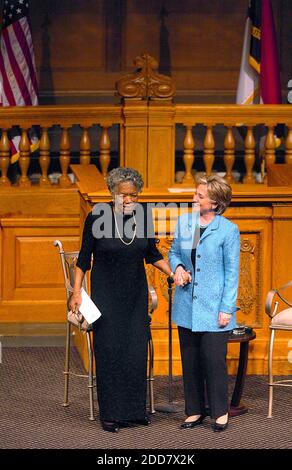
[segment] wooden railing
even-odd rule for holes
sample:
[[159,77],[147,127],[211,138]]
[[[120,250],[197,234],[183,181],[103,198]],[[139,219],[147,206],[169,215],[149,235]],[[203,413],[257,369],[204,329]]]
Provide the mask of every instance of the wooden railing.
[[[253,172],[255,163],[255,151],[256,143],[254,135],[254,127],[260,124],[266,126],[266,130],[262,152],[263,172],[268,164],[275,163],[275,158],[277,145],[281,143],[284,148],[286,163],[292,163],[292,107],[288,105],[243,106],[237,105],[182,105],[175,106],[175,123],[185,125],[185,133],[183,153],[185,172],[182,183],[193,184],[194,180],[193,174],[195,143],[193,136],[193,128],[199,124],[205,125],[205,131],[203,156],[205,172],[209,176],[213,169],[216,144],[214,139],[213,130],[216,125],[223,124],[226,129],[224,141],[224,151],[223,155],[226,174],[225,178],[230,182],[234,182],[232,171],[234,167],[236,146],[235,148],[234,128],[240,128],[245,135],[244,140],[244,156],[245,174],[242,182],[248,184],[256,182]],[[275,129],[278,123],[283,124],[281,129],[285,136],[282,140],[276,138]]]
[[[72,186],[68,173],[72,149],[70,141],[70,128],[76,125],[80,126],[82,131],[77,152],[82,165],[90,164],[92,149],[89,129],[96,124],[102,128],[99,140],[99,161],[102,173],[106,175],[110,164],[111,146],[109,128],[114,125],[119,125],[119,132],[116,138],[119,143],[119,164],[123,166],[134,166],[141,172],[147,187],[167,187],[175,184],[175,155],[177,150],[183,154],[184,174],[181,185],[193,185],[196,166],[196,144],[193,131],[199,124],[205,126],[205,134],[203,140],[203,156],[204,170],[208,174],[215,170],[214,161],[217,144],[214,137],[215,126],[219,124],[225,126],[224,148],[222,155],[227,180],[234,183],[233,170],[235,166],[236,149],[234,128],[244,129],[244,158],[245,172],[242,183],[254,183],[255,147],[254,127],[260,124],[266,126],[263,160],[265,166],[275,162],[276,149],[275,128],[280,123],[285,130],[282,145],[286,163],[292,164],[292,107],[288,105],[257,105],[251,106],[229,105],[200,105],[174,104],[166,101],[162,102],[128,99],[121,105],[90,105],[20,107],[0,108],[0,126],[2,130],[0,142],[0,167],[1,173],[0,186],[10,187],[11,183],[7,175],[10,162],[10,149],[8,131],[17,125],[21,131],[18,162],[21,175],[18,181],[18,186],[25,187],[31,184],[28,174],[30,162],[30,148],[29,131],[34,125],[39,127],[39,165],[42,173],[38,184],[43,187],[50,187],[52,183],[48,177],[48,170],[52,153],[49,132],[50,128],[57,125],[62,129],[59,144],[59,159],[61,170],[59,186],[64,188]],[[176,140],[176,132],[179,125],[184,127],[183,148],[179,149]]]
[[111,144],[108,129],[114,124],[121,125],[121,107],[113,105],[101,106],[77,106],[54,106],[20,107],[0,108],[0,125],[2,132],[0,143],[0,169],[2,174],[0,180],[0,186],[10,187],[11,183],[7,176],[10,160],[10,147],[8,135],[8,131],[17,125],[21,130],[21,136],[19,146],[19,157],[18,162],[21,175],[18,181],[18,186],[25,187],[32,185],[28,176],[31,148],[30,144],[29,131],[34,126],[39,126],[39,163],[41,171],[41,176],[38,184],[43,187],[50,187],[52,183],[48,177],[48,172],[51,156],[51,147],[49,133],[50,127],[58,125],[61,129],[61,135],[59,145],[59,161],[61,169],[61,175],[58,181],[60,188],[70,187],[72,183],[68,175],[68,171],[70,163],[71,148],[69,129],[78,124],[82,129],[78,152],[80,156],[80,163],[84,165],[89,164],[91,159],[91,143],[88,129],[94,125],[99,125],[102,129],[99,142],[100,165],[102,173],[106,176],[110,160],[110,152]]

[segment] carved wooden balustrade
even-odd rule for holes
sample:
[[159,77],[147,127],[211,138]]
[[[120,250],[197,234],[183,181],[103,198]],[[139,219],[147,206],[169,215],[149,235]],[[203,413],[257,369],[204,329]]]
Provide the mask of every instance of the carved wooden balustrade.
[[[208,175],[213,171],[219,171],[214,154],[219,154],[226,179],[234,184],[233,170],[237,167],[238,148],[237,150],[234,128],[238,128],[244,139],[244,163],[245,169],[242,182],[248,185],[255,182],[254,174],[256,155],[259,144],[256,140],[255,127],[261,125],[266,127],[264,146],[261,143],[261,182],[264,182],[265,168],[276,161],[276,149],[281,143],[281,152],[285,154],[285,163],[292,164],[292,109],[290,105],[255,105],[251,106],[231,105],[204,105],[174,104],[175,86],[172,78],[158,73],[158,62],[146,52],[134,59],[136,70],[119,79],[116,84],[116,91],[122,101],[122,105],[93,105],[20,107],[0,108],[0,128],[2,132],[0,142],[0,186],[6,187],[11,185],[7,175],[10,159],[10,147],[7,131],[16,126],[21,127],[21,136],[19,148],[19,166],[21,175],[18,182],[19,186],[24,187],[32,185],[28,173],[30,162],[30,143],[28,131],[33,126],[40,126],[39,153],[39,164],[41,171],[39,187],[51,187],[51,182],[47,175],[52,154],[49,133],[50,127],[58,125],[61,129],[59,148],[61,175],[58,182],[60,187],[65,188],[72,186],[68,173],[72,151],[70,127],[80,126],[82,130],[78,151],[79,160],[82,165],[89,164],[93,152],[89,129],[98,124],[102,129],[99,144],[99,161],[103,177],[107,174],[110,162],[112,144],[108,129],[116,124],[120,127],[115,139],[118,145],[119,166],[135,167],[142,175],[147,188],[166,188],[175,184],[194,185],[194,174],[199,169],[194,155],[199,155],[200,147],[194,137],[194,132],[198,126],[205,127],[202,147],[204,172]],[[215,135],[216,125],[226,126],[223,148],[220,149]],[[179,181],[176,177],[178,154],[183,154],[183,178]],[[280,140],[275,138],[275,129],[278,124],[282,124],[282,132],[284,137]],[[185,129],[182,146],[179,142],[179,132],[182,125]]]
[[[226,175],[225,178],[231,183],[235,183],[232,171],[234,169],[236,148],[234,134],[234,129],[238,128],[244,132],[244,158],[245,174],[242,182],[248,184],[256,183],[254,173],[256,140],[254,134],[254,127],[260,124],[266,126],[263,149],[262,165],[262,174],[268,164],[275,163],[276,148],[279,143],[284,147],[285,163],[292,163],[292,108],[288,105],[260,105],[252,106],[230,105],[193,105],[177,104],[175,108],[175,123],[185,126],[185,134],[183,146],[183,157],[185,172],[182,182],[190,185],[194,183],[194,173],[192,169],[196,167],[195,158],[196,145],[193,134],[193,129],[201,123],[205,128],[205,135],[203,145],[203,154],[204,170],[208,176],[215,169],[214,164],[216,145],[214,137],[214,129],[216,125],[223,124],[226,129],[224,141],[224,152],[223,156]],[[285,139],[276,139],[275,128],[279,123],[283,124]]]
[[21,131],[18,162],[21,175],[18,182],[19,187],[27,187],[31,185],[28,173],[30,162],[30,144],[29,131],[34,126],[40,126],[39,151],[39,164],[41,171],[41,176],[38,183],[40,187],[50,187],[52,183],[48,176],[48,171],[52,153],[49,135],[49,128],[58,125],[61,129],[61,136],[59,144],[59,161],[61,169],[61,175],[58,181],[60,187],[65,188],[70,187],[72,183],[68,175],[68,171],[70,163],[70,156],[72,149],[70,141],[70,128],[78,124],[82,129],[79,147],[80,163],[84,165],[90,164],[92,145],[90,139],[89,130],[93,125],[98,125],[102,128],[99,143],[99,160],[102,174],[106,176],[110,160],[110,152],[111,144],[109,134],[109,128],[115,124],[121,124],[121,107],[116,105],[96,106],[73,105],[71,106],[49,106],[0,108],[0,127],[2,131],[0,142],[0,167],[1,173],[0,186],[10,187],[11,183],[7,176],[10,160],[10,147],[8,133],[11,128],[19,127]]
[[[81,165],[86,165],[90,163],[92,151],[92,144],[89,129],[98,124],[102,129],[99,141],[99,162],[103,176],[107,174],[111,156],[111,141],[108,130],[114,125],[120,126],[115,139],[118,143],[119,162],[120,166],[132,166],[138,169],[144,178],[146,187],[168,187],[175,184],[176,159],[176,151],[183,153],[184,173],[181,185],[192,185],[194,181],[194,174],[197,169],[195,157],[197,148],[193,133],[197,126],[204,126],[203,153],[204,171],[208,174],[217,169],[214,163],[217,142],[215,141],[214,130],[218,123],[226,127],[222,158],[227,180],[233,183],[233,171],[236,167],[236,146],[234,134],[235,128],[244,129],[244,158],[245,172],[242,183],[248,184],[255,183],[254,171],[256,143],[254,133],[254,127],[262,123],[266,128],[263,162],[267,165],[275,162],[276,151],[275,126],[280,123],[285,130],[281,145],[286,163],[292,164],[292,109],[290,105],[257,105],[251,106],[229,105],[198,105],[174,104],[166,100],[152,100],[125,99],[122,105],[113,105],[13,107],[0,109],[0,127],[2,131],[0,142],[0,186],[9,187],[11,183],[7,176],[10,160],[10,151],[8,131],[17,125],[21,130],[18,162],[21,175],[18,181],[19,187],[26,187],[31,185],[28,173],[30,162],[30,143],[28,131],[34,126],[40,126],[39,153],[39,163],[41,174],[38,185],[42,187],[49,187],[53,184],[47,175],[52,153],[49,135],[49,129],[53,126],[58,126],[62,129],[59,144],[59,158],[61,173],[58,183],[61,188],[71,187],[72,183],[68,176],[72,147],[70,141],[70,127],[80,126],[82,130],[78,151]],[[184,126],[183,148],[179,149],[176,140],[178,126]],[[264,175],[264,165],[261,171]]]

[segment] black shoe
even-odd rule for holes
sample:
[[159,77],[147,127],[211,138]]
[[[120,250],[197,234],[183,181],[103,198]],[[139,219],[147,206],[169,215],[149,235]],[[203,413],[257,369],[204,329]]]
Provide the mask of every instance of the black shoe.
[[188,421],[181,424],[180,428],[183,429],[189,429],[194,428],[194,427],[202,424],[206,416],[205,415],[201,415],[199,418],[194,421]]
[[216,422],[213,424],[213,431],[216,432],[221,432],[227,429],[228,425],[228,419],[227,422],[225,424],[221,424]]
[[146,416],[145,417],[141,419],[137,419],[130,422],[138,425],[142,425],[146,426],[151,424],[151,423],[150,419]]
[[104,431],[112,432],[115,433],[119,431],[119,427],[118,423],[109,421],[101,421],[101,424]]
[[130,421],[123,420],[119,420],[115,422],[120,428],[124,428],[133,427],[135,426],[135,423]]

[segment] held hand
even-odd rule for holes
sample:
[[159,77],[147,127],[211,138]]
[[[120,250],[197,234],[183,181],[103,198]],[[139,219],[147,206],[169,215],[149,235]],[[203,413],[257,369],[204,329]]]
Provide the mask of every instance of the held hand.
[[174,277],[174,281],[177,286],[182,286],[182,287],[191,282],[192,278],[191,277],[190,272],[183,270],[185,269],[181,266],[178,266],[175,273]]
[[71,312],[77,313],[82,302],[81,293],[80,291],[76,292],[73,291],[72,295],[69,302],[69,308],[73,311]]
[[221,328],[227,327],[231,319],[232,316],[233,315],[222,312],[219,312],[218,319],[218,323]]

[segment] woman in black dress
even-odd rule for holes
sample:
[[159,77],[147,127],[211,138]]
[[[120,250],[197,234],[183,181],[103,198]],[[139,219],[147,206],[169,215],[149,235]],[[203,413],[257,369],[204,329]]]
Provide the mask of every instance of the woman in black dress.
[[129,168],[117,168],[108,173],[107,184],[113,198],[111,203],[97,204],[87,216],[84,227],[82,244],[77,263],[74,288],[70,303],[72,311],[78,310],[81,303],[80,291],[85,272],[91,267],[91,259],[93,254],[91,277],[91,297],[103,315],[93,324],[97,390],[100,418],[103,429],[112,432],[117,432],[119,428],[137,424],[148,425],[150,421],[146,414],[147,366],[147,347],[149,335],[148,300],[148,289],[144,265],[144,261],[152,264],[169,276],[173,275],[168,264],[156,248],[151,211],[147,214],[146,205],[137,204],[139,194],[144,186],[141,176],[136,170]]

